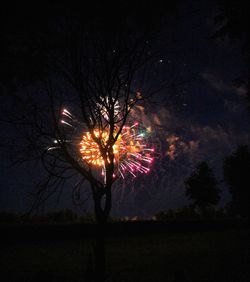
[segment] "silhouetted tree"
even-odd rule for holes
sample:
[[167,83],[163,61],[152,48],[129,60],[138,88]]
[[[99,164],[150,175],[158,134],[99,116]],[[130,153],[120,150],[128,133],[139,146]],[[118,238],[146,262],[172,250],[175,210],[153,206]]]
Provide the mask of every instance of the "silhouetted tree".
[[[126,2],[119,6],[111,0],[108,4],[98,0],[98,5],[94,6],[92,11],[85,7],[82,14],[81,10],[68,10],[68,6],[62,9],[64,15],[56,14],[56,21],[52,21],[48,28],[50,33],[48,38],[52,44],[48,47],[44,40],[47,38],[47,30],[30,28],[34,33],[35,39],[40,39],[46,46],[40,45],[38,41],[35,49],[41,47],[41,53],[34,51],[34,57],[41,68],[35,76],[29,77],[33,70],[32,65],[25,68],[24,72],[16,72],[14,67],[11,67],[11,80],[16,77],[24,83],[34,79],[37,83],[37,76],[44,83],[36,84],[9,97],[11,106],[10,115],[4,113],[1,120],[7,123],[14,125],[19,132],[17,142],[8,140],[7,144],[13,152],[20,149],[19,153],[13,153],[16,158],[15,163],[26,161],[41,160],[48,176],[39,185],[36,198],[33,204],[33,208],[37,208],[52,195],[64,186],[71,177],[77,176],[80,180],[73,189],[77,194],[81,189],[86,189],[85,179],[89,185],[94,205],[95,217],[97,223],[96,240],[94,252],[95,281],[105,281],[105,262],[104,239],[106,225],[112,205],[112,187],[116,179],[115,175],[114,147],[131,112],[136,104],[150,96],[153,92],[144,92],[138,91],[147,72],[151,59],[155,63],[157,56],[152,45],[152,39],[155,34],[155,16],[152,12],[151,6],[144,10],[139,6],[133,4],[133,8]],[[79,145],[83,132],[89,132],[89,137],[98,149],[103,162],[104,177],[100,177],[96,170],[95,165],[82,158],[79,149]],[[13,47],[20,56],[21,60],[12,64],[22,66],[27,54],[27,64],[31,62],[30,53],[30,44],[26,45],[26,41],[20,42],[22,49],[18,44],[18,37],[14,36]],[[62,114],[78,127],[71,126],[68,122],[61,123]],[[20,33],[29,43],[29,35]],[[65,106],[73,109],[72,114],[65,110]],[[44,74],[44,64],[39,61],[45,60],[45,66],[46,74]],[[107,132],[107,138],[103,136],[100,132]],[[119,111],[114,110],[119,103]],[[39,37],[41,33],[46,37]],[[114,12],[114,4],[117,9]],[[76,112],[78,119],[74,116]]]
[[216,179],[213,174],[212,170],[206,162],[202,162],[197,165],[196,169],[185,181],[186,191],[186,195],[189,199],[193,201],[194,206],[197,207],[204,213],[207,207],[211,205],[216,205],[220,199],[220,194],[219,196],[220,191],[217,187],[217,183]]
[[248,147],[243,145],[238,147],[236,151],[226,158],[223,163],[224,177],[229,187],[229,190],[232,196],[231,207],[233,213],[239,215],[243,217],[249,217],[250,205],[250,163],[250,152]]

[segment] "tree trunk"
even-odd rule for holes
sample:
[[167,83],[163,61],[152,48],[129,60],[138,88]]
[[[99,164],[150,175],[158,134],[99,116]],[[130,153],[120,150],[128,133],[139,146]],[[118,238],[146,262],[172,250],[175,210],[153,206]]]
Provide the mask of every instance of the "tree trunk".
[[101,200],[102,196],[99,196],[95,197],[95,209],[96,223],[95,234],[94,255],[94,281],[97,282],[104,282],[106,279],[106,270],[105,241],[107,224],[107,220],[110,212],[111,206],[111,189],[108,189],[106,194],[104,208],[102,208],[102,202]]
[[95,241],[94,250],[94,281],[97,282],[104,282],[106,279],[106,266],[105,247],[105,222],[97,222],[96,227]]

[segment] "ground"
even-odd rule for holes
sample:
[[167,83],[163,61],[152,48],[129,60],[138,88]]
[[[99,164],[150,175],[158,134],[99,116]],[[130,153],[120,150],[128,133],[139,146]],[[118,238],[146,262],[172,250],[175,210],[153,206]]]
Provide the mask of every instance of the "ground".
[[[157,281],[177,281],[208,282],[225,281],[244,282],[249,281],[249,241],[249,228],[231,230],[194,232],[170,232],[121,236],[109,236],[107,240],[107,265],[109,281],[134,281],[138,282]],[[1,252],[1,275],[0,280],[4,282],[39,281],[85,281],[87,260],[91,251],[91,238],[72,240],[47,240],[43,242],[34,240],[31,241],[18,241],[6,244],[2,241]]]

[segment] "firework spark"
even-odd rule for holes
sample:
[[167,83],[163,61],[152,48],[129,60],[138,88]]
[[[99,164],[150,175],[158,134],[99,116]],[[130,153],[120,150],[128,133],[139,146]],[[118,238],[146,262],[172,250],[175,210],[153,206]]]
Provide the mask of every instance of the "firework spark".
[[99,103],[96,104],[99,111],[100,109],[101,114],[106,121],[109,121],[109,113],[110,101],[112,101],[113,101],[114,105],[113,104],[114,110],[113,108],[114,112],[113,115],[115,118],[118,117],[120,108],[118,100],[115,101],[114,98],[111,100],[108,98],[110,97],[100,97],[100,103]]
[[[116,142],[113,146],[114,160],[116,167],[116,174],[124,179],[128,173],[134,177],[135,177],[140,173],[148,173],[150,170],[149,166],[153,161],[154,158],[152,157],[154,150],[153,148],[149,148],[146,143],[144,138],[145,132],[139,132],[137,128],[139,123],[135,122],[132,126],[124,126],[122,131],[119,137]],[[92,138],[90,132],[83,133],[82,140],[80,143],[80,152],[84,161],[91,165],[98,167],[104,167],[104,161],[101,155],[100,151],[99,146]],[[107,131],[101,132],[95,129],[94,134],[105,146],[107,144],[108,140],[109,133]],[[104,172],[102,169],[102,175]]]

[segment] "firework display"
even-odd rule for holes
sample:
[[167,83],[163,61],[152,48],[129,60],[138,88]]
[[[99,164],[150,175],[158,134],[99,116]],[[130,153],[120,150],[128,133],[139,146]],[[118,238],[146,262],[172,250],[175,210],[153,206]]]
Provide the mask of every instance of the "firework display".
[[[140,174],[147,174],[150,170],[150,166],[153,161],[154,149],[148,145],[148,136],[151,131],[145,128],[137,122],[131,124],[123,126],[121,131],[115,143],[112,148],[113,149],[115,169],[114,173],[114,177],[120,177],[124,179],[128,175],[135,177]],[[110,131],[109,130],[109,126],[106,126],[106,130],[94,129],[92,133],[84,130],[80,134],[80,139],[78,143],[74,142],[80,148],[77,150],[80,154],[81,158],[84,163],[93,168],[101,171],[101,175],[105,176],[105,163],[101,153],[100,146],[104,147],[108,144]],[[79,126],[75,125],[76,121],[78,125],[80,124],[75,117],[65,108],[62,111],[62,116],[61,123],[65,126],[75,129]],[[97,106],[101,112],[104,120],[108,121],[108,113],[104,106],[97,103]],[[114,115],[115,117],[119,115],[119,104],[115,102],[114,109]],[[102,98],[101,101],[105,104],[110,101],[106,98]],[[114,137],[117,133],[115,128],[114,133]],[[111,162],[110,161],[107,157],[107,162]],[[57,148],[55,147],[51,147],[50,149]]]
[[[154,148],[148,148],[144,141],[145,133],[143,132],[139,132],[137,128],[139,123],[135,122],[132,126],[124,126],[122,131],[113,147],[114,161],[118,175],[124,178],[127,173],[129,173],[134,177],[136,177],[138,173],[148,173],[150,170],[149,166],[153,161],[152,153],[154,152]],[[80,143],[80,151],[83,160],[89,164],[94,166],[104,168],[104,162],[100,151],[99,146],[92,138],[90,133],[86,132],[82,137],[82,141]],[[106,145],[108,138],[108,131],[102,132],[98,130],[94,130],[94,135]]]

